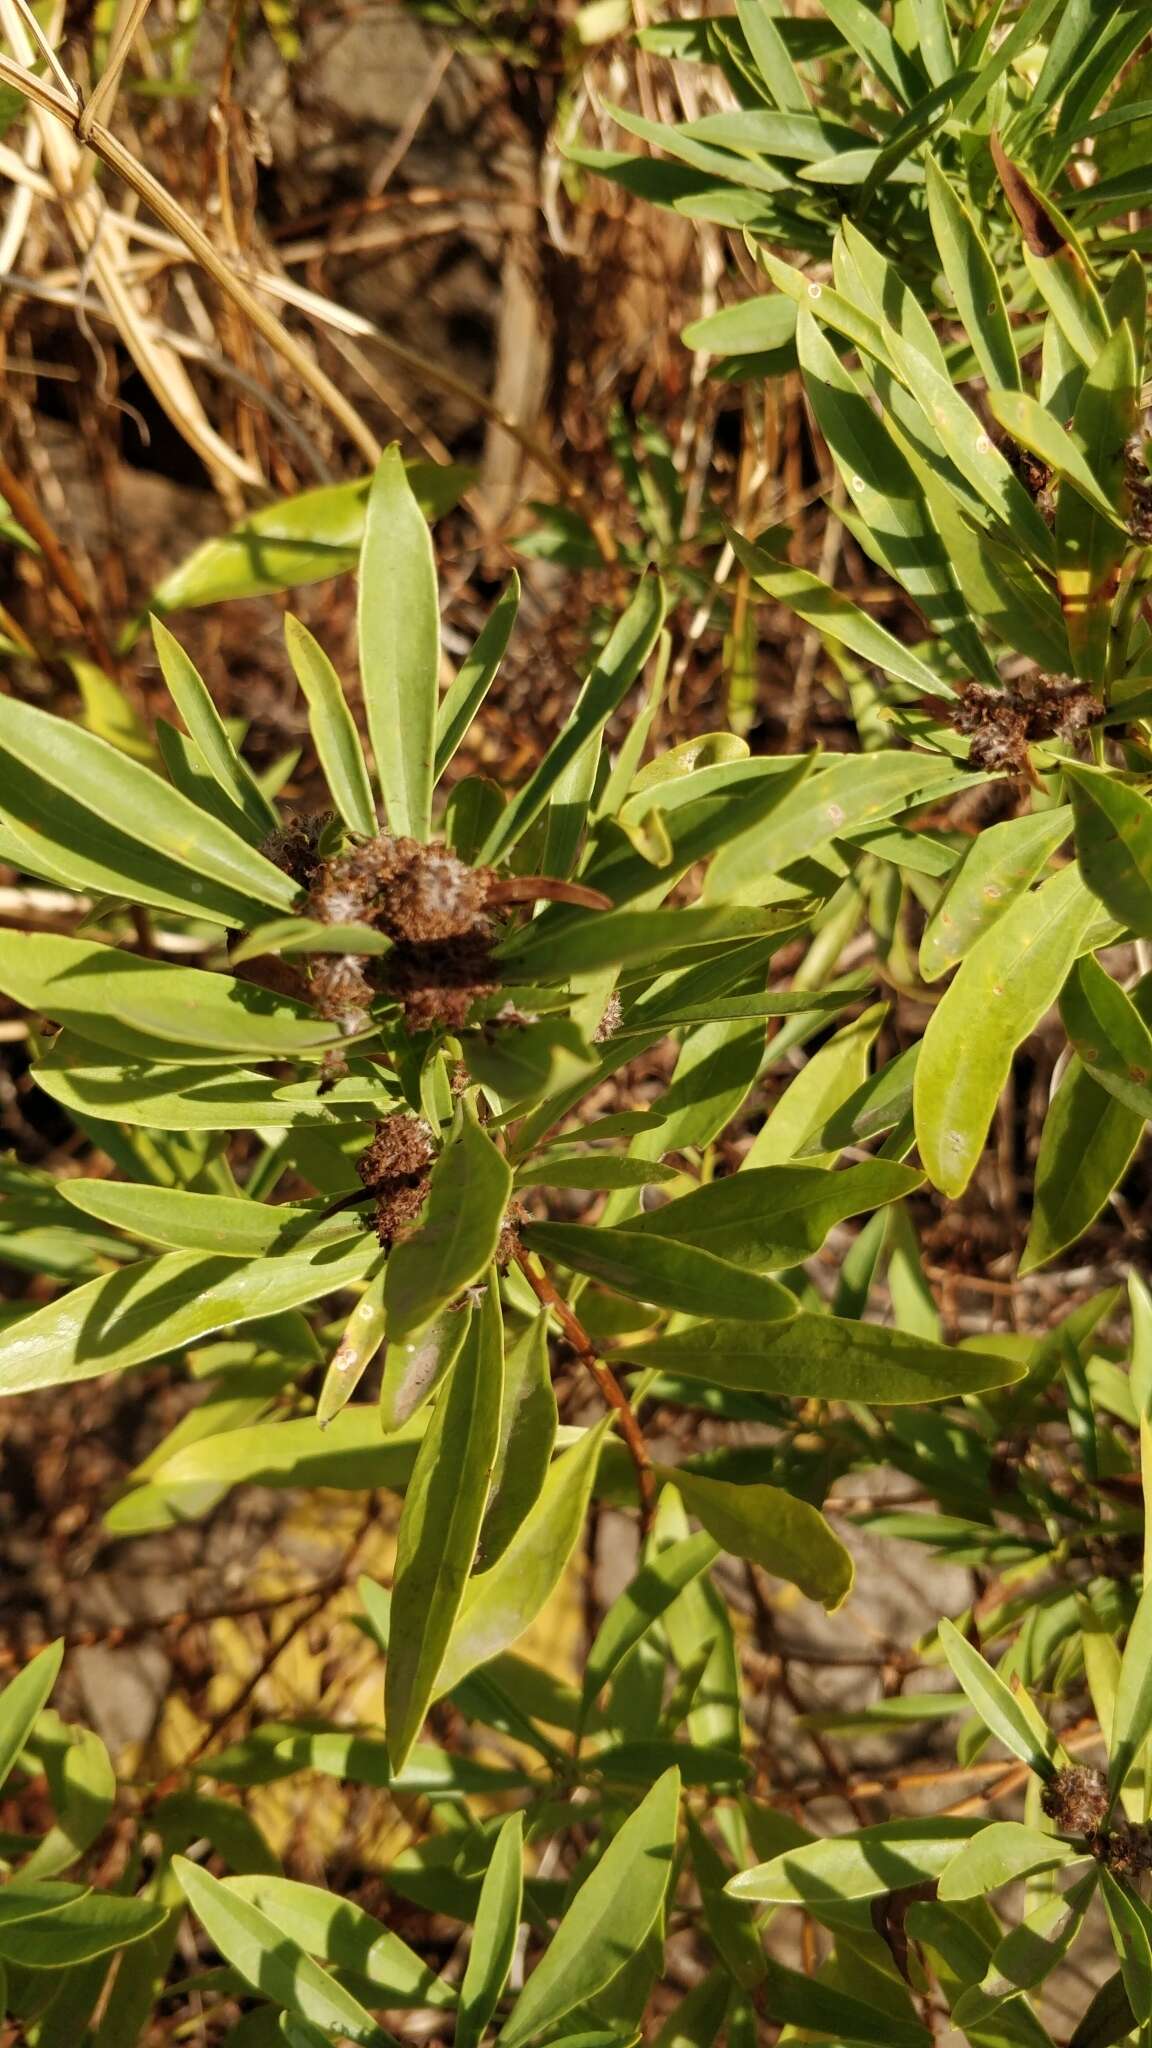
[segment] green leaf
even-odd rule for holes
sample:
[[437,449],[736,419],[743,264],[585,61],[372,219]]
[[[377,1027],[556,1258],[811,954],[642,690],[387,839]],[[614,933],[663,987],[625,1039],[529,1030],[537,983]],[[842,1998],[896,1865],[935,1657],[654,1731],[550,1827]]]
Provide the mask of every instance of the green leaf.
[[61,1970],[75,1968],[95,1958],[151,1935],[165,1920],[164,1909],[145,1900],[111,1893],[90,1891],[46,1913],[39,1913],[13,1926],[0,1917],[0,1957],[25,1969]]
[[972,1838],[941,1875],[937,1895],[942,1902],[985,1897],[990,1890],[1036,1872],[1047,1871],[1078,1860],[1081,1853],[1054,1835],[1041,1833],[1038,1829],[1015,1822],[994,1822]]
[[391,2039],[361,2004],[303,1952],[278,1923],[229,1886],[182,1857],[173,1858],[173,1867],[190,1905],[218,1949],[252,1987],[278,2005],[367,2048],[391,2048]]
[[365,957],[382,957],[393,950],[392,941],[376,927],[360,924],[330,924],[316,919],[291,917],[270,920],[256,927],[228,950],[231,963],[237,966],[254,958],[299,953],[345,953]]
[[952,292],[957,311],[989,386],[1019,388],[1020,374],[997,271],[974,220],[931,155],[925,161],[929,214],[945,277]]
[[361,1298],[352,1311],[328,1366],[317,1403],[316,1415],[319,1426],[326,1427],[349,1401],[365,1371],[384,1341],[386,1319],[383,1304],[385,1262],[382,1255],[378,1270],[370,1276]]
[[514,572],[508,587],[494,606],[474,645],[439,704],[436,721],[435,779],[439,779],[459,748],[485,699],[507,647],[520,602],[520,581]]
[[514,1184],[517,1189],[534,1186],[565,1187],[593,1190],[654,1185],[679,1178],[678,1170],[656,1162],[589,1150],[567,1152],[558,1150],[539,1153],[516,1171]]
[[791,1848],[731,1880],[727,1888],[732,1896],[775,1904],[807,1903],[819,1909],[822,1904],[867,1899],[921,1885],[939,1878],[967,1841],[989,1824],[983,1818],[926,1818],[895,1821],[858,1829],[850,1835],[822,1839]]
[[395,444],[384,453],[369,492],[359,576],[359,648],[365,710],[390,832],[426,841],[430,830],[440,651],[439,618],[435,560],[428,525],[409,484],[399,448]]
[[1065,1892],[1044,1898],[996,1945],[981,1983],[967,1987],[952,2007],[953,2022],[970,2033],[985,2029],[1006,2001],[1042,1985],[1056,1968],[1079,1933],[1090,1900],[1096,1888],[1096,1872]]
[[395,1342],[422,1328],[485,1271],[495,1255],[511,1190],[511,1168],[470,1111],[462,1109],[457,1130],[441,1151],[433,1168],[426,1202],[415,1232],[394,1247],[388,1262],[384,1301],[391,1342]]
[[[1106,1092],[1078,1057],[1071,1057],[1045,1115],[1034,1176],[1033,1205],[1027,1242],[1018,1267],[1020,1277],[1051,1261],[1087,1231],[1123,1177],[1144,1134],[1145,1116]],[[1144,989],[1146,1022],[1152,1021],[1152,983]]]
[[500,1828],[482,1886],[471,1947],[462,1985],[454,2040],[456,2048],[476,2048],[494,2013],[511,1968],[521,1916],[523,1888],[523,1813],[511,1813]]
[[759,2001],[770,2016],[798,2028],[818,2030],[844,2043],[867,2044],[867,2048],[929,2048],[933,2037],[928,2030],[911,2019],[899,2017],[875,2003],[851,1997],[834,1986],[771,1962],[765,1982],[759,1991]]
[[841,758],[824,767],[818,760],[815,771],[787,793],[767,819],[752,818],[748,831],[734,834],[712,864],[704,894],[720,902],[754,902],[763,897],[765,879],[783,872],[845,835],[852,834],[908,808],[915,791],[936,780],[940,758],[895,751]]
[[1146,1119],[1152,1116],[1152,1033],[1131,999],[1090,954],[1077,962],[1060,995],[1061,1015],[1073,1050],[1101,1088],[1130,1110]]
[[0,1331],[0,1393],[7,1395],[43,1386],[71,1383],[138,1365],[187,1345],[210,1332],[316,1301],[362,1278],[380,1252],[373,1236],[347,1247],[291,1252],[245,1262],[180,1252],[142,1261],[87,1283]]
[[450,2009],[456,2004],[456,1993],[402,1939],[352,1901],[318,1887],[259,1872],[225,1879],[225,1890],[259,1910],[299,1949],[369,1983],[379,1995],[375,2004]]
[[606,1353],[646,1367],[656,1365],[677,1376],[705,1380],[719,1387],[805,1399],[845,1400],[882,1405],[919,1404],[1009,1384],[1022,1376],[1023,1366],[1008,1358],[949,1348],[879,1326],[802,1311],[786,1322],[755,1323],[718,1321],[683,1327],[672,1333],[606,1347]]
[[568,722],[528,781],[502,812],[480,852],[481,862],[494,863],[503,858],[520,839],[543,810],[557,782],[573,760],[605,724],[641,672],[657,640],[663,622],[666,600],[660,579],[651,574],[643,579],[630,605],[617,624],[585,684]]
[[468,1331],[471,1308],[467,1305],[446,1310],[408,1338],[387,1345],[380,1391],[380,1426],[385,1435],[392,1434],[417,1413],[454,1365]]
[[88,1118],[174,1132],[326,1126],[361,1125],[389,1101],[390,1089],[379,1068],[373,1076],[353,1075],[320,1093],[319,1080],[281,1085],[255,1070],[231,1067],[215,1073],[196,1065],[181,1066],[140,1060],[118,1064],[104,1047],[90,1046],[69,1033],[61,1033],[51,1052],[36,1063],[35,1079],[43,1091],[82,1119]]
[[615,965],[641,966],[655,964],[702,945],[721,946],[794,930],[805,921],[803,911],[791,905],[776,909],[720,905],[679,908],[577,913],[567,925],[553,927],[542,920],[519,930],[499,948],[502,959],[514,965],[515,974],[544,979],[590,974]]
[[808,115],[810,104],[802,82],[793,64],[784,35],[781,18],[777,20],[763,0],[737,0],[736,12],[754,63],[772,98],[782,111]]
[[37,1653],[0,1693],[0,1786],[6,1781],[54,1687],[64,1656],[64,1644],[62,1638]]
[[[744,1171],[785,1163],[803,1151],[811,1134],[854,1097],[867,1080],[869,1054],[887,1015],[887,1005],[879,1004],[870,1007],[836,1033],[810,1057],[774,1104],[748,1152]],[[816,1155],[814,1165],[833,1164],[834,1154]]]
[[816,1508],[782,1489],[768,1484],[734,1484],[681,1470],[656,1469],[661,1477],[677,1486],[688,1510],[700,1520],[707,1531],[729,1554],[751,1560],[772,1575],[787,1581],[832,1612],[841,1605],[851,1590],[855,1571],[851,1555]]
[[1018,390],[993,388],[988,391],[988,402],[993,415],[1009,435],[1048,466],[1062,482],[1066,482],[1108,525],[1127,535],[1127,527],[1119,509],[1102,487],[1076,440],[1039,401]]
[[758,588],[785,605],[827,637],[849,648],[852,652],[914,688],[937,698],[956,695],[949,683],[927,667],[921,660],[868,614],[811,572],[772,555],[767,549],[730,532],[729,537],[736,554]]
[[794,303],[781,293],[742,301],[691,323],[681,331],[681,341],[691,350],[705,350],[720,357],[786,350],[795,334],[797,309]]
[[320,644],[300,620],[290,613],[285,616],[285,643],[292,666],[308,707],[309,726],[323,774],[338,813],[351,831],[373,838],[377,830],[377,817],[359,736],[335,668]]
[[682,1538],[650,1556],[606,1612],[587,1656],[582,1680],[582,1709],[584,1716],[626,1658],[680,1593],[714,1562],[721,1546],[706,1531]]
[[1092,902],[1073,866],[1014,902],[1002,918],[973,945],[927,1025],[913,1082],[916,1136],[929,1177],[949,1197],[961,1195],[977,1165],[1016,1050],[1054,1002],[1072,966],[1092,914]]
[[1077,856],[1084,881],[1110,913],[1139,936],[1152,935],[1152,803],[1131,786],[1119,780],[1111,771],[1070,762],[1060,764],[1069,784],[1075,822]]
[[559,1582],[580,1535],[608,1422],[606,1418],[554,1462],[535,1505],[495,1564],[470,1582],[437,1682],[437,1694],[451,1691],[468,1673],[505,1649],[529,1628]]
[[212,777],[244,818],[256,843],[278,828],[279,818],[234,746],[208,690],[186,651],[158,618],[151,619],[152,638],[166,686],[187,731]]
[[228,925],[246,926],[257,921],[263,904],[281,912],[292,909],[299,887],[236,834],[145,767],[82,728],[7,695],[0,699],[0,820],[29,849],[27,870],[35,875],[41,850],[51,869],[58,857],[76,885]]
[[1152,1585],[1143,1590],[1130,1626],[1120,1667],[1109,1747],[1108,1781],[1110,1797],[1115,1799],[1131,1767],[1142,1750],[1152,1727]]
[[1060,489],[1056,516],[1057,580],[1077,675],[1100,686],[1108,682],[1113,656],[1111,617],[1120,568],[1131,544],[1127,521],[1126,451],[1135,428],[1140,379],[1131,329],[1123,321],[1091,364],[1076,403],[1072,429],[1098,487],[1089,499],[1079,486],[1076,495]]
[[978,939],[997,922],[1038,876],[1071,829],[1071,813],[1065,805],[1055,810],[1039,811],[983,828],[969,843],[925,928],[919,952],[920,974],[930,982],[960,962]]
[[21,1881],[52,1877],[72,1866],[97,1838],[107,1822],[117,1795],[117,1779],[106,1747],[94,1730],[62,1724],[62,1741],[47,1738],[39,1746],[49,1784],[56,1819],[21,1867]]
[[161,1056],[166,1046],[170,1057],[191,1060],[196,1054],[233,1053],[253,1058],[319,1058],[335,1040],[333,1030],[296,1001],[226,975],[147,958],[104,944],[33,932],[6,930],[0,932],[0,988],[25,1008],[81,1030],[85,1036],[116,1051],[145,1058]]
[[865,530],[860,536],[867,551],[904,585],[935,632],[951,642],[957,653],[980,674],[987,673],[987,656],[969,618],[948,555],[931,516],[923,489],[883,418],[876,411],[863,381],[845,368],[808,311],[800,309],[797,329],[800,358],[812,408]]
[[769,1277],[750,1272],[697,1247],[627,1229],[543,1223],[527,1225],[524,1235],[529,1247],[635,1300],[692,1315],[720,1315],[756,1321],[786,1317],[795,1312],[795,1296]]
[[659,1916],[670,1879],[675,1846],[680,1790],[679,1772],[667,1770],[624,1823],[581,1886],[538,1965],[522,1991],[500,2036],[501,2048],[515,2048],[545,2032],[607,1985],[643,1944]]
[[491,1486],[480,1537],[478,1570],[488,1570],[502,1555],[535,1504],[546,1481],[553,1454],[557,1430],[557,1404],[552,1385],[546,1311],[528,1325],[506,1356],[498,1441]]
[[490,1270],[486,1291],[419,1450],[400,1519],[392,1603],[391,1635],[385,1682],[385,1718],[390,1762],[395,1773],[402,1769],[420,1731],[464,1595],[475,1554],[499,1441],[504,1364],[501,1315],[495,1270]]
[[1051,1781],[1057,1771],[1051,1755],[1052,1738],[1037,1732],[1034,1710],[1031,1714],[977,1650],[967,1642],[951,1621],[945,1618],[939,1624],[939,1640],[954,1675],[988,1730],[1046,1783]]
[[[166,612],[303,586],[355,568],[361,550],[371,478],[365,477],[306,491],[254,511],[227,534],[200,546],[152,592],[151,607]],[[474,472],[460,464],[413,463],[408,466],[408,481],[425,516],[433,522],[451,510],[473,479]]]
[[817,1252],[831,1229],[848,1218],[900,1200],[923,1184],[923,1177],[917,1170],[887,1161],[867,1161],[831,1175],[799,1164],[749,1169],[709,1182],[690,1193],[628,1219],[628,1231],[673,1239],[755,1271],[787,1270]]
[[1127,1993],[1128,2019],[1137,2016],[1141,2022],[1152,2007],[1152,1919],[1145,1904],[1106,1869],[1101,1872],[1101,1891],[1117,1953],[1119,1957],[1124,1987]]

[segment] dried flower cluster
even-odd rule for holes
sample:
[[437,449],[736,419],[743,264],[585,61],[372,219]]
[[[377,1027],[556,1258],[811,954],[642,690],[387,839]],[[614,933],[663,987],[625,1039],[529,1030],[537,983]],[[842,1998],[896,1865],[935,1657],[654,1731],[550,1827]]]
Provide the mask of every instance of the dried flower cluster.
[[489,869],[470,867],[446,849],[384,834],[324,861],[316,851],[325,820],[299,821],[285,828],[264,848],[268,856],[309,891],[303,914],[329,925],[363,924],[380,931],[392,941],[392,950],[384,956],[314,955],[309,966],[308,993],[320,1016],[339,1022],[350,1035],[367,1025],[374,1000],[382,994],[401,1005],[409,1030],[461,1029],[474,1003],[497,987],[492,965],[490,908],[494,879]]
[[1055,736],[1068,737],[1090,725],[1102,713],[1100,704],[1087,689],[1073,679],[1040,673],[998,690],[970,681],[952,713],[953,728],[971,739],[969,759],[972,766],[991,772],[1028,773],[1028,744]]

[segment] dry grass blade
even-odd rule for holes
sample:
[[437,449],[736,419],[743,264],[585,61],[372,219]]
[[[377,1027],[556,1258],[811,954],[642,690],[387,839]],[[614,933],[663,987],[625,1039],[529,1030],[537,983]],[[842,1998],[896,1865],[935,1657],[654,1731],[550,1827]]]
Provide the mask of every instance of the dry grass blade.
[[[0,0],[0,19],[20,62],[0,55],[0,79],[29,99],[42,122],[47,160],[77,249],[90,258],[92,272],[128,347],[159,402],[212,469],[222,470],[248,483],[261,481],[251,465],[242,462],[208,424],[182,365],[167,351],[163,351],[163,372],[148,337],[141,332],[138,310],[122,283],[118,257],[127,258],[124,236],[103,218],[104,208],[91,195],[72,200],[83,152],[61,129],[78,130],[79,111],[64,94],[47,85],[28,68],[33,54],[14,0]],[[101,122],[89,121],[85,145],[141,198],[292,369],[306,388],[333,413],[365,458],[374,464],[380,446],[356,410],[278,319],[235,274],[209,238],[168,191]],[[180,408],[173,408],[173,391],[180,395]]]

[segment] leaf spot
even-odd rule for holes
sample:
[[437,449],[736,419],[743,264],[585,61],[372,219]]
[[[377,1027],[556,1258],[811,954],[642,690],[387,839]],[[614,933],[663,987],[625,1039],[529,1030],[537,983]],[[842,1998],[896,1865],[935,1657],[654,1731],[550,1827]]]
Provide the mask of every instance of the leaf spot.
[[822,295],[822,287],[819,283],[813,282],[807,286],[807,294],[811,300],[818,300]]

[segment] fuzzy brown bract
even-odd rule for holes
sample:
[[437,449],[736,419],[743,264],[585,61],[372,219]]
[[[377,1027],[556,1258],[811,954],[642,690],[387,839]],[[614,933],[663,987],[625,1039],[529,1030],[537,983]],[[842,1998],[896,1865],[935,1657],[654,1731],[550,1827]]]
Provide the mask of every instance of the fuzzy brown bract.
[[368,962],[346,957],[334,965],[314,961],[311,973],[313,998],[323,1015],[341,1018],[355,1029],[377,995],[389,996],[402,1007],[409,1031],[462,1028],[474,1003],[498,985],[491,969],[491,927],[487,909],[494,877],[487,868],[471,868],[449,850],[383,834],[324,863],[314,873],[306,914],[328,924],[366,923],[393,940],[392,952]]
[[1055,736],[1068,737],[1094,723],[1103,709],[1095,697],[1076,680],[1039,672],[997,691],[975,681],[968,683],[952,713],[952,724],[955,731],[970,737],[969,761],[973,767],[995,773],[1028,774],[1028,744]]

